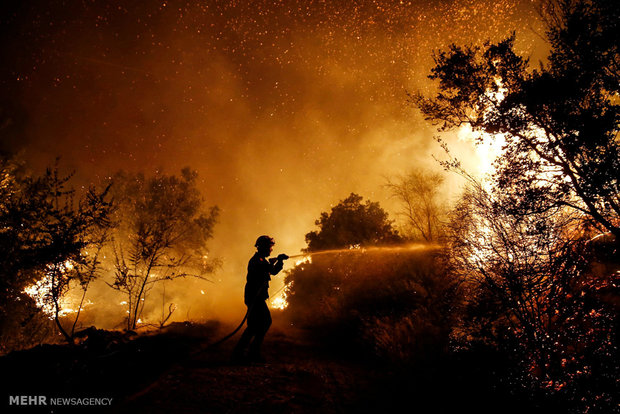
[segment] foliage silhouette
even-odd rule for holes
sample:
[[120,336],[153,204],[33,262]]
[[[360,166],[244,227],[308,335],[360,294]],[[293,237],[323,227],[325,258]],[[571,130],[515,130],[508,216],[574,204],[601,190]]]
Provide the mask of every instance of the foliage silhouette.
[[615,356],[619,349],[614,336],[617,326],[613,305],[602,297],[602,292],[613,292],[619,278],[614,275],[618,268],[611,255],[604,252],[610,245],[602,239],[594,243],[580,236],[574,212],[562,208],[524,216],[505,211],[481,184],[473,182],[455,208],[449,234],[450,266],[464,285],[466,307],[460,328],[453,333],[456,341],[466,348],[479,341],[511,354],[516,365],[512,373],[513,389],[528,388],[534,393],[541,391],[569,407],[603,411],[613,405],[613,379],[619,368]]
[[[454,311],[459,301],[459,282],[447,268],[442,252],[432,247],[413,250],[389,248],[401,246],[402,241],[387,219],[387,214],[375,203],[361,203],[361,197],[353,194],[333,208],[331,214],[323,213],[317,223],[322,230],[309,234],[307,251],[311,252],[317,249],[316,239],[322,241],[318,246],[344,250],[311,256],[311,261],[302,262],[287,272],[287,313],[295,325],[308,329],[324,342],[350,354],[355,350],[365,355],[402,365],[409,365],[433,360],[447,350],[451,330],[458,313]],[[386,249],[364,250],[372,243],[387,243]],[[359,235],[354,232],[363,228]]]
[[118,172],[113,178],[112,193],[118,206],[115,216],[116,227],[113,236],[115,280],[109,286],[127,295],[127,329],[135,329],[143,311],[148,293],[156,283],[189,276],[203,278],[218,265],[217,260],[209,260],[206,243],[212,236],[219,211],[217,207],[204,208],[202,199],[196,185],[197,172],[184,167],[180,176],[157,173],[149,178],[141,174],[133,174]]
[[392,222],[388,220],[388,214],[375,202],[368,201],[362,203],[363,197],[352,192],[346,199],[342,200],[332,208],[330,213],[322,212],[320,217],[314,224],[320,227],[318,231],[312,231],[305,236],[308,246],[306,250],[310,252],[315,251],[356,246],[368,246],[383,245],[397,242],[401,240],[397,232],[392,226]]
[[[92,188],[76,201],[74,190],[68,189],[67,184],[73,175],[61,177],[58,170],[58,161],[54,168],[47,169],[44,175],[36,177],[26,174],[21,166],[13,160],[3,160],[0,166],[2,172],[0,220],[2,230],[0,237],[2,264],[0,307],[3,319],[16,316],[8,314],[13,302],[23,300],[25,287],[35,284],[40,287],[37,298],[42,304],[52,311],[57,328],[67,341],[72,342],[73,328],[68,331],[62,324],[60,318],[62,310],[61,300],[73,282],[83,282],[86,269],[96,266],[96,260],[83,254],[84,249],[97,241],[94,234],[109,225],[108,217],[112,209],[111,203],[106,199],[108,190],[98,191]],[[92,271],[90,277],[95,277]]]
[[[504,208],[520,215],[539,212],[558,206],[567,206],[583,215],[586,220],[600,231],[611,232],[620,241],[620,144],[617,139],[620,120],[620,108],[617,102],[620,82],[617,24],[620,17],[617,5],[614,1],[551,0],[543,3],[542,15],[547,25],[547,35],[551,48],[548,62],[535,70],[530,69],[528,61],[514,51],[514,35],[496,44],[485,44],[483,48],[454,46],[437,54],[430,78],[439,81],[439,93],[432,99],[418,94],[411,97],[428,119],[440,125],[443,131],[469,124],[474,131],[501,135],[505,138],[504,155],[494,163],[497,171],[493,178],[495,188],[503,193]],[[459,165],[457,160],[447,165]]]
[[451,266],[465,283],[468,307],[456,336],[465,347],[480,341],[512,353],[518,365],[511,379],[513,387],[528,389],[552,407],[575,411],[606,412],[617,407],[615,379],[620,371],[617,356],[617,292],[619,263],[617,253],[620,237],[620,144],[617,139],[620,116],[618,104],[618,6],[609,0],[561,0],[543,2],[542,13],[551,50],[548,62],[531,71],[528,61],[514,52],[514,35],[496,44],[473,47],[451,46],[448,51],[437,54],[430,78],[439,82],[439,91],[433,99],[414,94],[412,98],[426,116],[446,130],[468,124],[481,140],[503,137],[506,142],[489,183],[482,185],[461,169],[459,161],[453,158],[443,164],[469,178],[470,185],[453,213],[450,236]]

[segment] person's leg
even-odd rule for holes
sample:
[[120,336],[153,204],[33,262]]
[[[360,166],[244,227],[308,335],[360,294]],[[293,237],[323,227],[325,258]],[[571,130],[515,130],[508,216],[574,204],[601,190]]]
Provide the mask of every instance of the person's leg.
[[256,305],[256,319],[257,317],[256,332],[253,341],[250,343],[248,355],[252,360],[262,360],[261,351],[263,340],[272,323],[272,319],[266,302],[262,302],[257,304]]

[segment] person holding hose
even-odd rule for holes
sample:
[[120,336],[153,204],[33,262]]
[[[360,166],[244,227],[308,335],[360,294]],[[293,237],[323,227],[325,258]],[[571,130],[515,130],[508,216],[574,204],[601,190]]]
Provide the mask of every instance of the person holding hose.
[[[261,235],[256,241],[255,246],[257,251],[249,261],[247,277],[244,292],[244,302],[248,308],[247,315],[247,326],[233,352],[233,361],[265,362],[260,350],[265,336],[272,323],[271,315],[266,301],[269,297],[268,292],[270,277],[280,272],[283,267],[283,261],[289,258],[286,254],[281,254],[274,258],[269,258],[275,244],[274,239],[266,235]],[[247,354],[245,350],[249,347]]]

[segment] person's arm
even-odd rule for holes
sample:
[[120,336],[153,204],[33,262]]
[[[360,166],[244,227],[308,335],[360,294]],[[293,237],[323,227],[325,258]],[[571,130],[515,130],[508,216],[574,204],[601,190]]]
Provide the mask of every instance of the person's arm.
[[[283,261],[289,258],[290,257],[285,254],[279,254],[276,259],[270,259],[271,269],[270,268],[270,273],[271,275],[275,275],[281,271],[283,267]],[[271,260],[275,260],[272,263]]]

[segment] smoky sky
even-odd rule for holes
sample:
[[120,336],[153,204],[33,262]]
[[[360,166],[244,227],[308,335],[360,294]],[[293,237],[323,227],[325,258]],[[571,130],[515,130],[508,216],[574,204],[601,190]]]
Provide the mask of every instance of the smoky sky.
[[391,208],[384,186],[386,176],[402,173],[413,167],[438,168],[431,155],[441,152],[432,138],[435,131],[407,102],[407,91],[432,91],[433,85],[427,78],[433,62],[431,54],[452,44],[480,44],[486,39],[497,40],[516,32],[518,50],[535,61],[545,55],[535,1],[193,1],[3,1],[1,27],[2,51],[0,118],[0,149],[20,154],[35,169],[51,164],[56,156],[61,156],[61,167],[77,172],[77,180],[96,184],[117,170],[177,173],[185,165],[197,170],[206,205],[219,205],[222,213],[209,249],[225,263],[208,289],[241,302],[240,290],[256,236],[270,233],[276,240],[275,252],[296,253],[305,246],[304,237],[321,213],[353,191]]

